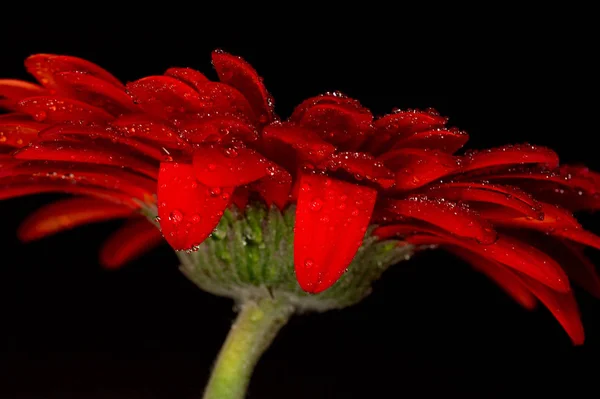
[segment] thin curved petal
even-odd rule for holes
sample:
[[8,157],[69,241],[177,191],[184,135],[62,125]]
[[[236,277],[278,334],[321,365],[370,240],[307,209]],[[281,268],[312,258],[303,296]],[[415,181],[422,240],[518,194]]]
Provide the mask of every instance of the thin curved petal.
[[162,150],[156,147],[134,139],[121,135],[120,132],[103,126],[81,126],[69,124],[57,124],[43,130],[39,133],[40,141],[54,140],[68,138],[93,139],[101,139],[108,140],[112,143],[122,145],[127,147],[127,151],[132,150],[138,152],[158,161],[163,161],[168,155]]
[[213,187],[234,186],[244,185],[260,179],[275,171],[276,166],[255,151],[250,149],[232,146],[208,145],[203,145],[195,150],[193,158],[193,166],[195,175],[199,182],[205,185]]
[[344,272],[354,257],[361,244],[371,217],[377,195],[375,190],[329,178],[321,175],[303,175],[297,204],[294,241],[294,261],[297,280],[304,291],[318,293],[328,288],[336,282]]
[[102,68],[88,61],[76,57],[51,54],[37,54],[29,57],[25,60],[25,66],[28,72],[32,74],[44,87],[52,89],[60,89],[60,85],[55,81],[54,76],[59,73],[64,72],[76,72],[85,73],[91,75],[108,82],[118,87],[123,87],[122,83],[111,74]]
[[81,225],[115,219],[128,217],[133,214],[133,210],[129,207],[94,198],[77,197],[57,201],[38,209],[24,220],[20,226],[17,233],[19,238],[23,241],[31,241],[66,230],[72,229]]
[[165,73],[165,75],[178,79],[192,87],[197,89],[206,83],[211,82],[205,75],[198,71],[191,68],[169,68]]
[[483,169],[500,167],[515,166],[529,164],[540,164],[549,168],[558,168],[559,160],[555,152],[545,147],[524,144],[522,145],[512,145],[494,148],[483,151],[472,152],[463,157],[463,166],[461,170],[462,173]]
[[138,106],[151,116],[168,120],[178,119],[184,117],[186,113],[193,112],[198,112],[202,110],[200,97],[197,91],[185,83],[175,78],[167,76],[149,76],[127,84],[126,89]]
[[518,302],[528,309],[532,309],[535,304],[535,298],[539,299],[550,311],[567,333],[575,345],[581,345],[584,341],[584,332],[578,308],[574,297],[573,292],[564,293],[560,293],[550,289],[546,286],[531,278],[521,273],[505,269],[503,266],[467,252],[462,251],[457,254],[462,257],[473,266],[481,271],[497,282],[503,288]]
[[298,122],[299,126],[312,130],[325,140],[346,150],[355,150],[372,134],[372,126],[373,116],[367,109],[354,107],[343,104],[335,104],[322,103],[311,106],[304,112],[300,121]]
[[18,102],[28,97],[41,96],[47,94],[46,90],[41,86],[25,81],[13,79],[0,79],[0,108],[3,108],[13,110],[17,109]]
[[464,146],[467,142],[469,138],[468,134],[455,128],[439,128],[435,129],[415,132],[406,137],[402,138],[395,142],[392,150],[404,148],[417,148],[437,150],[452,154]]
[[252,66],[242,59],[222,51],[214,51],[212,54],[212,61],[221,82],[233,87],[240,91],[246,98],[251,106],[260,123],[266,124],[274,119],[273,106],[273,101],[263,84],[262,80]]
[[311,130],[300,127],[290,123],[283,123],[279,124],[271,124],[263,129],[262,137],[267,142],[274,141],[279,142],[291,147],[300,154],[304,158],[312,162],[319,162],[333,154],[336,148],[331,144],[325,141],[317,134]]
[[481,177],[487,180],[508,182],[512,184],[516,184],[535,194],[536,198],[561,205],[573,211],[582,210],[593,210],[600,209],[600,175],[584,167],[576,167],[568,165],[562,167],[558,170],[550,172],[544,172],[537,170],[520,170],[491,174]]
[[525,309],[532,310],[536,307],[537,303],[536,297],[522,280],[511,271],[501,264],[481,257],[470,252],[456,248],[451,248],[451,252],[462,258],[474,268],[482,273],[492,280],[498,285],[511,297]]
[[385,167],[383,163],[377,160],[371,155],[363,153],[353,152],[340,152],[330,156],[325,165],[331,171],[343,170],[350,174],[354,179],[360,181],[365,179],[377,184],[386,189],[392,187],[395,183],[395,177],[394,173]]
[[574,345],[583,345],[585,338],[584,330],[582,325],[578,307],[573,292],[559,292],[550,289],[546,286],[535,280],[525,275],[520,274],[520,277],[530,290],[549,310],[559,322],[565,330],[571,339]]
[[152,142],[169,149],[191,149],[190,145],[178,135],[174,127],[172,127],[147,115],[133,114],[131,115],[124,115],[111,122],[111,125],[118,129],[124,136],[137,138]]
[[42,96],[38,97],[31,97],[21,101],[18,105],[18,110],[24,113],[31,115],[36,121],[49,123],[78,121],[87,122],[105,122],[114,119],[112,115],[102,109],[77,100],[64,97],[50,96]]
[[36,194],[49,193],[62,193],[91,196],[119,204],[125,205],[135,209],[139,208],[139,204],[132,200],[130,196],[117,192],[89,186],[73,184],[65,180],[45,177],[31,178],[26,178],[16,177],[18,178],[0,179],[0,200],[7,199]]
[[128,221],[105,241],[100,252],[100,262],[102,266],[108,269],[117,269],[145,253],[164,242],[161,232],[146,219],[136,218]]
[[134,103],[130,96],[126,94],[124,89],[92,75],[75,72],[61,72],[54,76],[56,82],[61,86],[63,91],[67,92],[72,97],[78,100],[94,106],[103,109],[116,116],[126,113],[134,112],[138,111],[138,107]]
[[36,138],[39,132],[47,126],[37,122],[20,119],[15,119],[13,120],[7,119],[5,120],[0,120],[0,145],[4,145],[16,148],[20,148],[27,145]]
[[420,187],[454,173],[460,170],[460,164],[459,159],[451,155],[435,150],[432,151],[419,149],[404,149],[392,151],[381,156],[377,159],[396,174],[396,184],[394,188],[398,190],[411,190]]
[[542,207],[543,219],[523,217],[510,218],[488,212],[482,212],[482,216],[492,220],[494,224],[510,227],[521,228],[527,228],[541,231],[547,234],[565,238],[600,250],[600,238],[592,233],[585,230],[579,223],[572,214],[565,210],[553,205],[544,203],[540,203]]
[[247,98],[237,89],[224,83],[216,82],[208,82],[196,88],[206,110],[212,113],[232,114],[250,121],[254,123],[258,122],[258,117],[252,107]]
[[38,143],[21,149],[13,155],[18,159],[73,162],[128,167],[149,177],[156,178],[157,174],[157,166],[121,151],[105,146],[94,146],[87,143],[80,143],[68,141],[51,141]]
[[398,139],[404,138],[415,132],[430,130],[443,127],[447,123],[447,118],[441,116],[433,109],[423,111],[410,109],[408,110],[400,110],[386,115],[374,121],[374,125],[375,131],[366,145],[367,150],[374,154],[379,154],[387,150],[393,146]]
[[156,181],[118,167],[90,164],[64,162],[32,161],[13,160],[16,161],[9,164],[0,163],[0,177],[17,177],[21,179],[29,177],[36,178],[44,178],[57,180],[74,185],[81,184],[123,193],[147,203],[154,203],[153,195],[156,191]]
[[503,185],[498,185],[475,182],[451,182],[435,186],[428,189],[425,193],[429,196],[452,201],[461,201],[490,204],[495,204],[518,212],[528,217],[535,218],[539,218],[543,217],[543,212],[541,212],[541,206],[532,196],[517,188]]
[[295,123],[299,123],[302,119],[306,111],[318,104],[330,104],[350,107],[359,110],[364,109],[358,100],[349,97],[339,92],[331,92],[309,98],[300,103],[294,110],[289,120]]
[[251,143],[258,140],[258,133],[253,125],[233,115],[228,115],[210,114],[197,119],[193,119],[180,125],[179,130],[181,134],[188,142],[198,144],[209,142],[214,142],[218,143],[231,141],[235,138],[243,140],[246,143]]
[[161,164],[158,180],[158,214],[163,236],[175,250],[191,250],[201,244],[212,232],[217,225],[230,201],[233,188],[229,187],[209,187],[204,185],[196,180],[193,166],[188,164],[170,162]]
[[423,196],[416,196],[401,200],[387,200],[386,205],[389,210],[403,217],[407,217],[426,222],[461,237],[474,239],[483,244],[489,244],[494,243],[498,236],[492,225],[468,209],[470,208],[449,201],[437,200],[433,200]]
[[559,292],[569,292],[570,288],[567,276],[558,263],[543,252],[523,242],[501,234],[497,241],[489,245],[483,245],[449,236],[420,234],[404,238],[408,242],[415,245],[453,245],[461,247],[486,258],[494,260],[523,273]]

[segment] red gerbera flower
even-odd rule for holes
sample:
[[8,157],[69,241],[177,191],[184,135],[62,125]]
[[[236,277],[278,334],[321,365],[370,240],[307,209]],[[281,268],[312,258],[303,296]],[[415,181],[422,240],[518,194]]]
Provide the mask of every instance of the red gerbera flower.
[[[462,257],[499,284],[522,305],[531,309],[538,299],[551,310],[575,343],[582,343],[584,335],[569,278],[600,297],[600,282],[593,266],[583,255],[583,246],[600,247],[600,239],[582,228],[569,211],[598,209],[599,176],[583,167],[559,166],[557,154],[547,148],[530,145],[511,146],[455,155],[469,139],[466,133],[446,126],[448,120],[432,110],[399,110],[378,118],[356,101],[336,92],[304,100],[285,122],[273,112],[273,102],[256,71],[242,59],[217,50],[211,56],[220,81],[215,83],[193,68],[170,68],[164,75],[150,76],[125,85],[99,66],[75,57],[41,54],[27,58],[25,66],[42,85],[16,80],[0,80],[0,105],[12,112],[0,117],[0,199],[44,192],[62,192],[85,196],[63,200],[43,208],[27,219],[18,233],[26,241],[88,222],[127,217],[132,220],[105,245],[101,258],[105,265],[115,268],[161,241],[161,233],[140,214],[157,215],[162,235],[175,250],[194,250],[213,232],[225,210],[233,204],[242,210],[251,199],[282,209],[296,203],[294,258],[297,281],[306,292],[317,293],[326,290],[338,280],[354,257],[370,224],[379,226],[374,234],[382,239],[394,237],[420,248],[441,246]],[[525,229],[540,233],[523,235]]]

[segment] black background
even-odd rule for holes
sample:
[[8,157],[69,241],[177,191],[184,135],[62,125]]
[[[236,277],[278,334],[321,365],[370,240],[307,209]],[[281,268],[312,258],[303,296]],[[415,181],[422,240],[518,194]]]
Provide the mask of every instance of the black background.
[[[115,17],[95,26],[89,21],[40,25],[26,19],[13,21],[5,14],[0,71],[1,77],[28,78],[21,63],[27,55],[38,52],[69,54],[95,61],[124,81],[162,72],[172,66],[189,66],[215,77],[210,64],[210,51],[218,47],[247,59],[259,71],[275,98],[277,112],[284,117],[304,98],[336,89],[358,99],[379,115],[398,107],[434,107],[471,135],[470,149],[527,141],[556,148],[564,162],[582,162],[600,170],[594,143],[598,130],[595,47],[584,23],[566,28],[565,22],[541,25],[505,20],[488,34],[475,27],[453,36],[457,23],[423,22],[423,26],[402,31],[394,24],[387,31],[341,21],[320,25],[307,21],[293,33],[260,24],[237,30],[230,21],[202,30],[206,15],[190,26],[172,19],[160,22],[160,10],[151,19],[138,21]],[[374,294],[355,307],[341,311],[294,317],[259,363],[249,390],[249,398],[334,398],[509,397],[564,392],[575,399],[596,388],[600,343],[600,302],[577,290],[587,334],[586,345],[575,348],[550,314],[543,307],[531,313],[522,310],[489,281],[449,255],[433,251],[393,267],[376,286]],[[0,268],[0,398],[199,398],[212,362],[234,316],[231,302],[202,292],[178,273],[176,259],[166,245],[117,272],[103,271],[95,260],[100,243],[119,223],[88,226],[24,246],[13,235],[21,219],[54,196],[22,198],[1,203],[2,264]],[[583,216],[582,222],[593,230],[597,216]],[[599,263],[600,256],[592,251],[591,257]],[[440,33],[429,31],[436,24]]]

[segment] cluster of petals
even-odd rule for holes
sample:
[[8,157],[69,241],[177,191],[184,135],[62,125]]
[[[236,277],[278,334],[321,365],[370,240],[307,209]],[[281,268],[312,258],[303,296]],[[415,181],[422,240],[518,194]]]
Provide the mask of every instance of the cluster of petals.
[[[117,267],[165,239],[175,250],[193,250],[211,234],[228,206],[244,209],[250,200],[281,208],[296,204],[294,259],[298,283],[308,292],[319,293],[336,282],[351,262],[370,224],[379,226],[373,233],[382,239],[395,238],[418,248],[444,247],[490,277],[525,308],[533,308],[538,301],[549,308],[576,344],[583,342],[584,335],[570,280],[580,285],[596,296],[600,296],[600,281],[593,266],[583,253],[584,246],[600,248],[600,239],[583,228],[570,212],[596,210],[600,205],[598,191],[600,176],[584,167],[560,165],[556,153],[547,148],[525,144],[461,153],[469,135],[447,124],[447,119],[433,110],[398,110],[377,118],[357,101],[338,93],[326,93],[303,101],[285,121],[274,114],[274,103],[257,73],[244,59],[216,50],[211,59],[219,80],[210,80],[201,72],[188,68],[170,68],[163,75],[150,76],[125,84],[99,66],[76,57],[46,54],[32,55],[24,64],[38,83],[9,79],[0,79],[0,107],[8,111],[0,116],[0,200],[50,191],[75,195],[49,204],[26,219],[18,233],[23,240],[33,240],[81,224],[125,217],[128,222],[105,243],[100,258],[107,267]],[[160,231],[138,211],[149,207],[157,209]]]

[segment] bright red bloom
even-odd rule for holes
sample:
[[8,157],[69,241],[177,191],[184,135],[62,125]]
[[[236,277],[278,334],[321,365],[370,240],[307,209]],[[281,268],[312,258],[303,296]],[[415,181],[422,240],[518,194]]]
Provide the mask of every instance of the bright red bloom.
[[15,80],[0,80],[0,105],[13,112],[0,116],[0,199],[42,192],[61,192],[94,197],[69,199],[49,205],[28,218],[18,234],[26,241],[81,224],[113,218],[129,217],[132,221],[107,242],[101,261],[114,268],[160,241],[160,232],[135,211],[156,206],[163,235],[175,250],[189,250],[199,245],[213,231],[225,209],[233,204],[243,208],[248,201],[258,199],[280,208],[297,204],[294,255],[297,279],[303,289],[317,294],[337,281],[354,256],[370,223],[380,225],[374,234],[382,238],[397,237],[418,247],[442,246],[461,257],[494,280],[525,307],[532,308],[538,299],[552,311],[576,344],[583,342],[583,332],[569,278],[600,297],[600,281],[594,268],[581,252],[584,246],[600,247],[600,239],[582,228],[569,211],[599,209],[600,176],[583,167],[559,166],[557,154],[547,148],[522,145],[454,155],[468,141],[467,133],[446,126],[447,120],[434,111],[404,110],[376,118],[357,101],[333,92],[303,101],[288,120],[282,121],[273,112],[273,102],[254,69],[240,58],[216,50],[211,56],[220,81],[213,82],[199,72],[188,68],[171,68],[163,75],[146,77],[125,85],[99,66],[74,57],[40,54],[28,58],[25,65],[41,85]]

